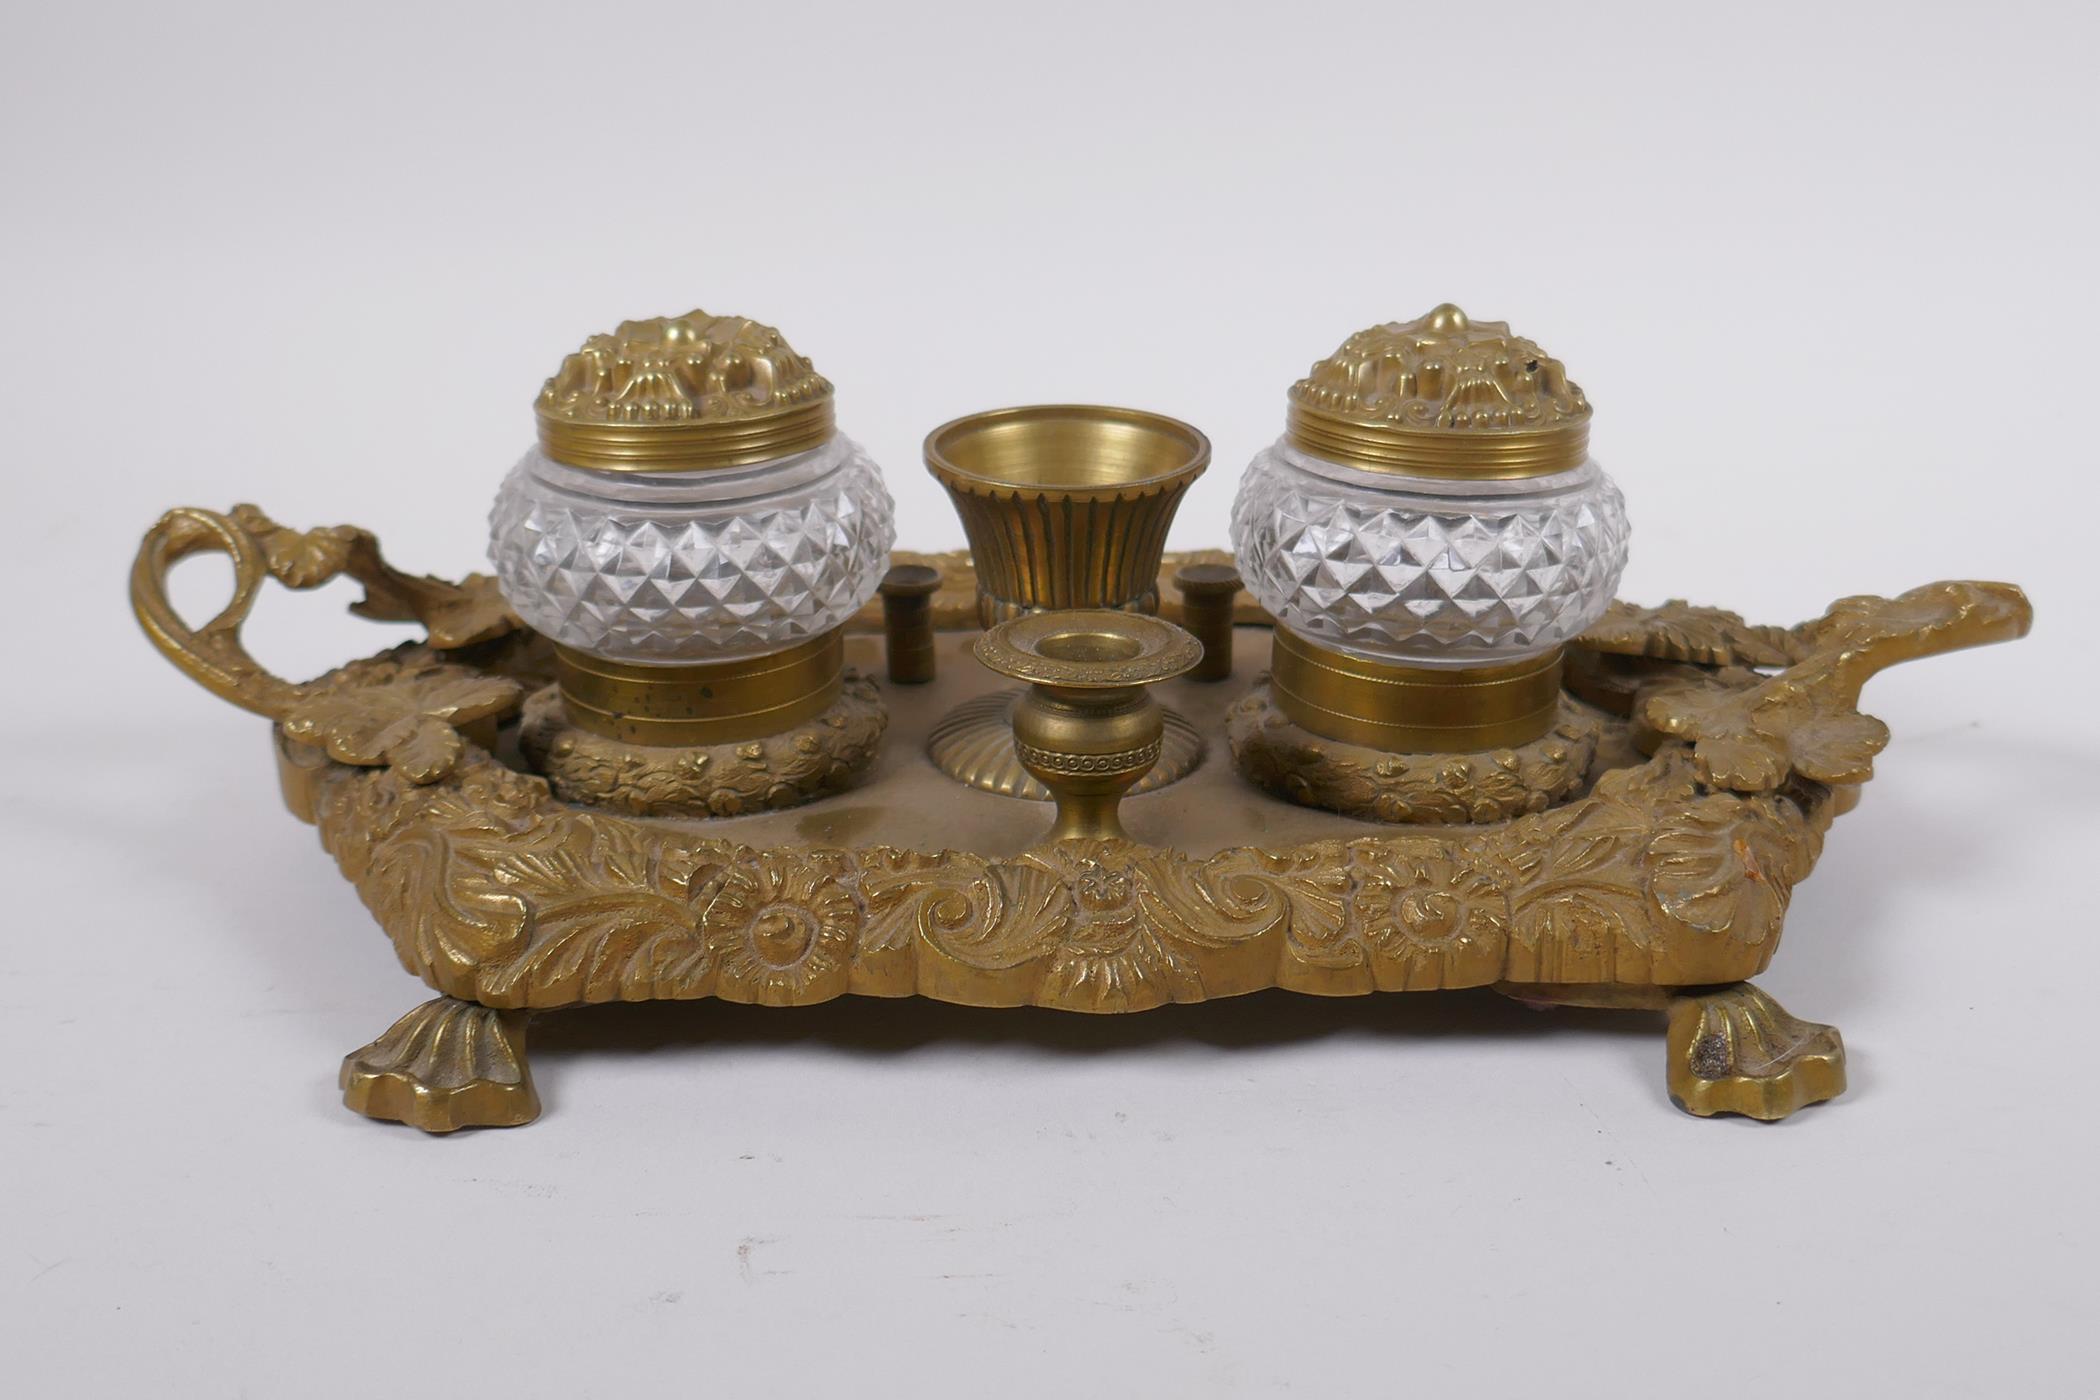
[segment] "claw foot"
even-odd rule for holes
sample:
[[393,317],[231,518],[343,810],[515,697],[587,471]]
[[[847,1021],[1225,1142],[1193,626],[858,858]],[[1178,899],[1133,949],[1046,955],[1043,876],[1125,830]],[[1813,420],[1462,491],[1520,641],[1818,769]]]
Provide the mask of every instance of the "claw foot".
[[368,1117],[400,1121],[434,1134],[466,1127],[503,1127],[527,1124],[541,1112],[524,1053],[526,1012],[498,1010],[450,997],[438,997],[408,1012],[377,1040],[344,1058],[340,1076],[345,1105]]
[[1836,1028],[1796,1019],[1768,995],[1748,982],[1674,997],[1670,1003],[1668,1027],[1669,1091],[1680,1107],[1700,1117],[1732,1112],[1768,1121],[1784,1118],[1802,1106],[1839,1096],[1846,1087],[1842,1038]]

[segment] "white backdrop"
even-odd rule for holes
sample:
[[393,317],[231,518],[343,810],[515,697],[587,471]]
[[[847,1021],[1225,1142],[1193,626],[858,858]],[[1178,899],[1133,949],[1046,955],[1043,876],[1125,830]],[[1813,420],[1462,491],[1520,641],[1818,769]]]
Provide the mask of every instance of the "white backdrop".
[[[2091,1386],[2093,856],[2094,358],[2095,15],[2088,5],[1892,6],[773,6],[7,5],[0,23],[0,346],[8,398],[6,931],[0,937],[0,1348],[23,1394],[429,1395],[503,1374],[510,1394],[623,1395],[680,1382],[734,1394],[1622,1394],[2071,1395]],[[263,726],[192,688],[147,649],[121,599],[131,548],[161,508],[253,499],[290,524],[366,523],[402,565],[455,575],[478,566],[485,502],[532,430],[530,398],[567,349],[620,318],[705,307],[774,322],[838,384],[842,423],[887,465],[907,546],[959,545],[959,527],[917,462],[924,430],[959,411],[1051,398],[1124,402],[1186,417],[1213,435],[1218,462],[1181,513],[1176,545],[1221,544],[1239,465],[1281,429],[1285,387],[1352,330],[1453,300],[1561,356],[1597,406],[1593,440],[1635,514],[1626,597],[1688,596],[1790,623],[1840,595],[1968,576],[2025,583],[2040,615],[2029,641],[1898,669],[1867,692],[1898,737],[1795,905],[1768,990],[1848,1036],[1852,1093],[1777,1127],[1687,1118],[1665,1101],[1659,1026],[1641,1017],[1527,1012],[1482,995],[1324,1003],[1275,995],[1113,1021],[869,1002],[788,1014],[717,1007],[580,1013],[535,1030],[541,1123],[442,1140],[353,1118],[335,1103],[334,1064],[419,998],[353,894],[273,793]],[[264,658],[304,676],[387,640],[323,596],[268,596],[253,629]],[[209,612],[226,571],[191,565],[181,598]]]

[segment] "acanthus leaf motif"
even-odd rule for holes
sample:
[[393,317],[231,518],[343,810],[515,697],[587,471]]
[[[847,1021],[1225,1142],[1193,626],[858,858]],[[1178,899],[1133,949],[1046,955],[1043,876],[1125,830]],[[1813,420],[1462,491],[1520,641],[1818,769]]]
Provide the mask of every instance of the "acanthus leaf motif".
[[515,681],[445,664],[389,665],[382,663],[306,687],[281,723],[286,735],[320,747],[336,761],[356,766],[393,766],[419,784],[435,783],[452,773],[464,751],[457,727],[510,713],[519,704],[521,689]]

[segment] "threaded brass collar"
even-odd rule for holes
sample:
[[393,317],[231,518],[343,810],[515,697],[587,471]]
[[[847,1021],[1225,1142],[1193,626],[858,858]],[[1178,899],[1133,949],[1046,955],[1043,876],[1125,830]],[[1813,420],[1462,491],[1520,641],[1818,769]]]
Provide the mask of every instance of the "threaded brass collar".
[[1586,422],[1538,433],[1462,436],[1435,431],[1421,432],[1331,415],[1293,403],[1288,413],[1287,432],[1292,444],[1317,457],[1365,469],[1439,478],[1516,479],[1550,475],[1577,468],[1588,458],[1588,426]]

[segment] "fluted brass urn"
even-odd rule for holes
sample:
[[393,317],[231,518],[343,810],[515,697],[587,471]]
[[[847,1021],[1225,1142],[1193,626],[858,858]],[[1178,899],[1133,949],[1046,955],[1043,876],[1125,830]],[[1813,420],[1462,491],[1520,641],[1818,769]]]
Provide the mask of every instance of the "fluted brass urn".
[[1121,408],[1061,405],[1007,409],[971,415],[937,427],[925,440],[927,470],[948,490],[969,539],[977,573],[979,621],[987,627],[1027,612],[1054,609],[1112,608],[1156,613],[1159,602],[1157,582],[1166,535],[1184,494],[1209,465],[1211,444],[1197,429],[1162,415]]

